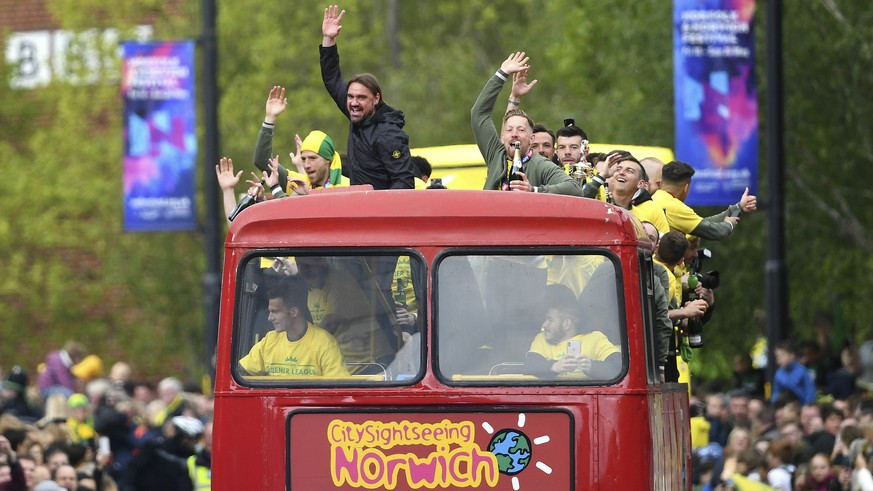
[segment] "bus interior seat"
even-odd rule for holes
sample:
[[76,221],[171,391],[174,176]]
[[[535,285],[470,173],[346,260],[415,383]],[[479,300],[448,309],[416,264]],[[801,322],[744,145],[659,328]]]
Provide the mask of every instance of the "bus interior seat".
[[392,379],[390,370],[387,366],[376,362],[346,362],[346,366],[351,374],[356,377],[364,377],[373,379],[374,375],[379,377],[374,380],[383,380],[388,381]]
[[524,375],[524,362],[502,362],[495,365],[490,369],[488,374],[489,376],[502,375]]

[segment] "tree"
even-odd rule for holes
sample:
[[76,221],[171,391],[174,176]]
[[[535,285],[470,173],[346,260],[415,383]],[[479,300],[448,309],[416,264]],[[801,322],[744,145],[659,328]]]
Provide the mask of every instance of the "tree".
[[[104,67],[103,84],[79,85],[57,81],[45,89],[18,92],[0,83],[0,154],[9,175],[0,184],[0,247],[9,253],[1,259],[0,306],[0,357],[34,367],[43,354],[69,337],[81,340],[110,361],[128,358],[144,376],[156,377],[172,372],[190,376],[202,373],[202,240],[199,234],[126,234],[120,230],[121,128],[114,47],[105,51],[114,64]],[[338,43],[345,76],[372,71],[381,81],[387,103],[404,111],[412,147],[473,142],[468,112],[483,84],[511,51],[524,50],[531,56],[532,76],[541,82],[522,104],[532,117],[556,130],[565,117],[575,117],[594,140],[673,147],[671,5],[662,1],[531,0],[400,2],[388,0],[349,0],[340,6],[348,11]],[[788,182],[787,187],[788,263],[795,337],[812,337],[811,317],[818,311],[832,311],[859,340],[871,333],[864,298],[871,282],[869,189],[871,122],[869,114],[871,13],[863,0],[820,0],[816,2],[787,2],[784,20]],[[295,134],[320,129],[332,136],[339,151],[344,152],[349,125],[322,87],[317,59],[323,3],[307,0],[292,2],[219,1],[218,19],[221,153],[244,165],[253,153],[268,88],[279,83],[288,89],[289,108],[277,124],[275,150],[286,164]],[[720,244],[706,244],[716,255],[709,268],[722,271],[715,318],[706,328],[707,343],[693,368],[706,377],[727,376],[730,357],[754,342],[753,310],[763,307],[764,213],[744,218],[736,234]],[[62,28],[78,31],[112,26],[127,31],[138,23],[151,22],[156,39],[196,38],[199,34],[199,1],[131,0],[111,5],[101,0],[51,0],[47,3]],[[763,42],[758,42],[758,74],[764,74]],[[757,39],[763,39],[760,12]]]

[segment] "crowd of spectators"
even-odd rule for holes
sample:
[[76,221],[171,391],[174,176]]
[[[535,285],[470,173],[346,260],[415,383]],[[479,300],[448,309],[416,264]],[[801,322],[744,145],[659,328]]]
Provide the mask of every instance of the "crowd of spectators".
[[50,352],[41,365],[28,370],[18,366],[2,367],[2,394],[0,398],[0,491],[52,491],[175,490],[210,489],[212,399],[196,391],[186,391],[181,381],[171,376],[156,384],[139,380],[127,362],[117,362],[105,373],[102,360],[75,342],[67,342],[62,349]]
[[719,490],[757,491],[762,490],[797,491],[873,491],[873,399],[871,393],[873,378],[867,376],[867,371],[873,373],[873,340],[856,347],[849,342],[833,355],[824,343],[809,341],[796,346],[790,341],[782,341],[773,348],[777,366],[772,384],[765,383],[764,368],[753,364],[751,355],[739,354],[734,361],[734,377],[730,384],[713,383],[695,393],[691,403],[691,423],[695,489],[708,491]]

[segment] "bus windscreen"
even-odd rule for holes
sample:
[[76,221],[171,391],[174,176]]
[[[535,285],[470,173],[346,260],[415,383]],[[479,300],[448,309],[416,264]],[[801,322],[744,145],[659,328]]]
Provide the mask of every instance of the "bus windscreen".
[[580,254],[522,255],[448,255],[439,262],[435,274],[435,343],[437,347],[437,372],[447,384],[479,383],[498,384],[516,384],[520,382],[566,384],[604,384],[617,382],[624,370],[626,355],[620,286],[619,267],[612,256],[596,253]]
[[401,383],[419,377],[422,365],[420,338],[422,321],[426,319],[420,299],[426,296],[421,279],[424,268],[420,257],[409,254],[355,256],[294,254],[294,251],[270,251],[269,255],[253,254],[241,264],[238,278],[233,350],[233,374],[242,384],[251,386],[330,385]]

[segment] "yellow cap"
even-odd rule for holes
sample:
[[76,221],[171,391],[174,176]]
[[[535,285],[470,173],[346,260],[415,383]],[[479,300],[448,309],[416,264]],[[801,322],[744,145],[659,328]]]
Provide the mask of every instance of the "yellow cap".
[[84,394],[76,393],[71,395],[67,401],[68,406],[72,409],[83,407],[88,407],[89,403],[88,398]]

